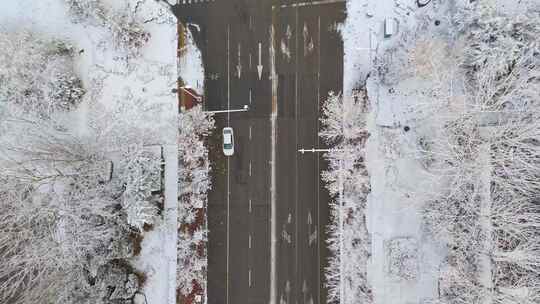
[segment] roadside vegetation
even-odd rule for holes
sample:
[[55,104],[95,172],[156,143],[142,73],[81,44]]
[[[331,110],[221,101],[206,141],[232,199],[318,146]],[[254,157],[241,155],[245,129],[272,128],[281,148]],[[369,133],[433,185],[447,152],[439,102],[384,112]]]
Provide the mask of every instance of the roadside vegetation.
[[[160,110],[128,90],[121,96],[113,96],[113,105],[105,106],[98,101],[102,93],[103,79],[93,78],[84,85],[76,65],[77,51],[68,40],[54,38],[28,29],[5,27],[0,34],[0,209],[0,302],[16,304],[45,303],[128,303],[137,295],[146,279],[146,275],[133,267],[131,261],[140,251],[143,230],[150,229],[159,217],[163,207],[160,195],[160,154],[156,147],[157,131],[145,123]],[[147,37],[129,16],[124,19],[112,15],[106,18],[115,22],[111,27],[116,46],[135,55]],[[86,6],[95,4],[99,1],[84,1],[81,12],[95,14]]]
[[514,13],[501,11],[491,1],[480,1],[470,4],[463,4],[456,13],[457,42],[463,48],[450,48],[456,64],[459,68],[460,98],[449,98],[434,106],[431,118],[424,120],[436,132],[422,136],[420,150],[426,161],[424,165],[442,187],[426,205],[424,213],[427,228],[436,236],[447,242],[448,255],[441,273],[441,300],[446,303],[537,303],[540,299],[540,249],[538,245],[540,233],[540,207],[538,203],[540,167],[540,101],[538,93],[540,88],[540,58],[538,50],[540,27],[538,12],[531,11]]
[[371,303],[371,292],[367,279],[367,261],[369,257],[370,245],[370,238],[367,230],[365,213],[367,197],[370,191],[368,174],[365,164],[365,145],[369,135],[366,128],[366,122],[369,106],[365,89],[360,89],[351,97],[345,97],[331,93],[324,104],[321,121],[322,125],[319,135],[332,150],[324,155],[328,163],[328,170],[322,173],[322,177],[330,194],[333,198],[330,205],[331,211],[331,221],[328,229],[329,237],[327,241],[331,254],[328,266],[326,270],[326,280],[329,293],[329,303],[337,302],[342,303]]
[[69,12],[74,23],[84,23],[107,28],[111,34],[111,39],[116,50],[123,52],[130,57],[137,57],[141,48],[148,42],[150,35],[143,27],[143,21],[139,19],[135,13],[138,7],[131,7],[130,1],[125,1],[121,8],[112,9],[106,6],[102,0],[65,0]]
[[192,303],[196,295],[204,296],[206,292],[207,262],[207,219],[206,215],[207,205],[207,194],[212,185],[209,175],[211,168],[209,161],[207,140],[214,128],[214,120],[212,116],[203,112],[201,104],[179,114],[179,137],[178,141],[179,157],[179,187],[178,248],[178,266],[177,279],[178,293],[181,303]]

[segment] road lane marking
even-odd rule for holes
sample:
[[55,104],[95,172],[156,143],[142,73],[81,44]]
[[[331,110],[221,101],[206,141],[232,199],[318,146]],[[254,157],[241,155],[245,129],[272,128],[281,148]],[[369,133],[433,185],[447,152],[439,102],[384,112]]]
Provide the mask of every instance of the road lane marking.
[[249,126],[249,140],[252,140],[252,126]]
[[253,270],[249,269],[248,276],[249,283],[249,287],[253,286],[252,285],[252,277],[251,275],[252,271]]
[[272,112],[270,120],[271,120],[271,183],[270,190],[271,212],[271,216],[270,220],[271,226],[271,245],[270,262],[271,266],[270,273],[270,304],[276,304],[277,298],[277,265],[276,260],[277,254],[276,250],[277,238],[277,227],[276,222],[277,218],[276,203],[276,139],[277,101],[278,81],[276,72],[275,53],[275,30],[273,24],[270,28],[270,64],[272,79]]
[[[226,49],[227,57],[227,110],[230,110],[230,25],[228,25],[227,28],[227,51]],[[228,124],[230,127],[230,112],[227,113]]]
[[252,164],[250,160],[249,165],[249,176],[252,176]]
[[237,76],[239,80],[241,77],[242,70],[241,55],[241,45],[242,44],[238,43],[238,63],[236,67],[237,71]]
[[[229,255],[230,245],[230,158],[227,158],[227,243],[227,260],[226,271],[227,275],[226,280],[226,303],[229,304],[229,263],[230,259]],[[230,24],[227,27],[227,81],[227,105],[229,111],[230,109]],[[227,114],[227,125],[230,126],[230,111]]]
[[[294,116],[295,124],[295,150],[298,150],[298,108],[299,86],[298,88],[299,80],[298,74],[299,72],[299,61],[298,49],[299,43],[298,39],[299,21],[299,11],[298,6],[295,10],[295,78],[295,118]],[[299,180],[298,159],[298,155],[299,154],[295,153],[295,238],[295,273],[299,275],[299,264],[298,260],[299,252],[299,239],[298,235],[299,231],[298,227],[299,221]],[[295,286],[299,282],[300,278],[298,275],[295,279]]]
[[252,102],[252,90],[250,87],[249,92],[249,103],[251,106]]
[[253,200],[249,199],[249,213],[253,212],[252,211],[252,201]]
[[263,43],[259,42],[258,47],[258,63],[257,67],[259,80],[261,80],[262,76],[263,67],[262,62],[262,44]]
[[[321,68],[321,17],[319,14],[318,19],[318,47],[317,45],[318,53],[317,82],[317,118],[321,117],[320,116],[320,107],[321,95],[320,88],[321,80],[320,82]],[[320,224],[320,160],[320,156],[321,155],[317,154],[317,221],[317,227],[321,227]],[[321,286],[321,270],[320,243],[317,239],[317,255],[318,267],[317,278],[318,282],[317,287],[317,293],[318,303],[320,304],[321,302],[320,290]],[[320,139],[317,133],[317,147],[321,146],[320,145]],[[320,122],[318,118],[316,124],[318,133]]]
[[294,8],[308,6],[312,6],[330,4],[346,2],[348,0],[320,0],[318,1],[304,2],[288,4],[279,5],[275,6],[276,5],[272,6],[273,11],[277,8]]
[[249,238],[249,249],[253,248],[252,247],[252,237],[250,233]]

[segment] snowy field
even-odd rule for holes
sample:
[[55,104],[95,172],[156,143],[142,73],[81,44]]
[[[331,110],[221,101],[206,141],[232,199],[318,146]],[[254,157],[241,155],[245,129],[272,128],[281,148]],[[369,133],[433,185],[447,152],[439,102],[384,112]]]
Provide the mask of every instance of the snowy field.
[[[163,216],[147,216],[144,210],[132,205],[126,207],[128,221],[135,229],[142,231],[143,224],[149,224],[154,228],[146,232],[141,232],[143,238],[141,253],[130,261],[136,271],[145,274],[145,281],[135,298],[142,303],[175,303],[176,277],[177,147],[178,113],[177,96],[172,90],[176,88],[177,72],[177,29],[176,20],[165,4],[152,0],[105,0],[101,1],[39,0],[22,0],[18,1],[3,1],[0,5],[0,28],[2,32],[24,32],[43,40],[62,41],[73,55],[74,74],[82,80],[82,87],[86,93],[79,104],[71,111],[58,115],[70,133],[83,138],[93,132],[97,123],[105,135],[116,132],[122,137],[124,129],[130,135],[122,139],[115,136],[107,150],[113,152],[123,144],[130,145],[128,138],[134,138],[143,146],[163,146],[167,173],[165,177],[166,190]],[[86,3],[90,9],[85,12],[70,11],[69,5],[74,3]],[[137,30],[126,35],[144,33],[139,37],[123,35],[123,21]],[[132,39],[142,38],[139,45],[131,45]]]

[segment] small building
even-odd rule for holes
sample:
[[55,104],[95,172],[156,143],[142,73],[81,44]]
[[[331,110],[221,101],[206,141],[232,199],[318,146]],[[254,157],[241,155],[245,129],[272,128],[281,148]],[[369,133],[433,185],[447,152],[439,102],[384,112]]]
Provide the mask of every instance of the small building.
[[180,112],[191,109],[192,107],[203,102],[203,96],[199,95],[194,89],[189,86],[182,86],[179,90],[179,96],[180,94],[179,102],[180,102],[179,106],[179,110]]

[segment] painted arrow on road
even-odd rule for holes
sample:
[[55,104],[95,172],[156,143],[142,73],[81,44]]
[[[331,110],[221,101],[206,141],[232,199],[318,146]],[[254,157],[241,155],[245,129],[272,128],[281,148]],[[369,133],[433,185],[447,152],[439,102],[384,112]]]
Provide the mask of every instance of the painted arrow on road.
[[290,40],[292,36],[292,31],[290,25],[288,25],[287,28],[285,35],[285,37],[281,39],[281,50],[284,57],[289,61],[291,60],[291,52],[289,47],[290,43]]
[[311,232],[311,227],[313,223],[311,212],[309,210],[308,215],[307,221],[308,227],[308,243],[310,247],[317,241],[318,231],[317,232],[317,227],[316,225],[313,232]]
[[258,59],[259,59],[257,68],[258,72],[258,76],[260,81],[262,78],[263,65],[262,64],[262,44],[260,41],[258,47],[259,47],[258,52],[259,50],[259,55]]
[[310,54],[313,50],[314,48],[314,44],[313,39],[309,34],[309,30],[307,24],[308,23],[304,23],[303,33],[304,43],[304,56],[306,56]]

